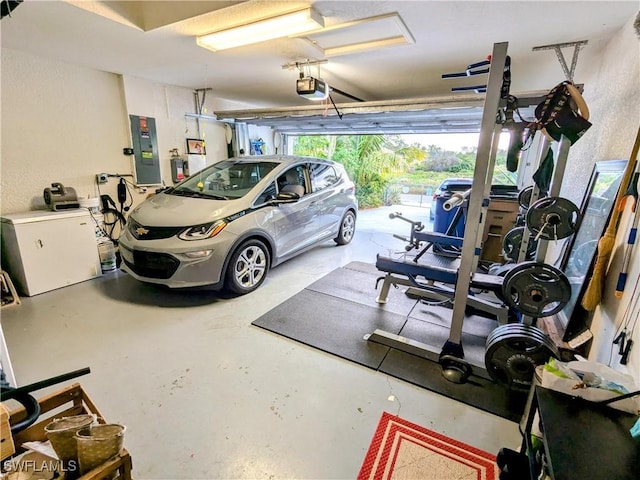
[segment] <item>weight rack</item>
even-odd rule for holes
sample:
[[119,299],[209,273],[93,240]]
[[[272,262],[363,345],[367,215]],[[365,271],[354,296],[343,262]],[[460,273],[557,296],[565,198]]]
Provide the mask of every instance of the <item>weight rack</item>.
[[[459,359],[465,368],[471,367],[471,374],[485,378],[492,379],[485,365],[469,364],[464,361],[464,349],[462,343],[462,332],[472,275],[477,269],[480,257],[484,224],[489,204],[492,179],[502,124],[496,123],[496,112],[499,111],[504,70],[506,65],[508,42],[494,44],[490,65],[474,174],[468,206],[465,232],[455,290],[449,337],[440,350],[433,346],[405,337],[378,329],[365,337],[369,341],[381,344],[408,353],[443,364],[443,359]],[[571,142],[563,135],[558,145],[558,153],[550,188],[550,196],[559,195],[569,149]],[[537,163],[538,167],[551,147],[551,140],[539,130],[535,136],[542,135]],[[540,239],[536,255],[536,261],[544,261],[549,241]],[[526,255],[530,237],[530,233],[526,227],[519,256]],[[534,186],[530,205],[541,195],[538,187]],[[522,324],[526,327],[531,327],[535,320],[530,317],[525,317]]]
[[[456,282],[451,325],[449,338],[440,350],[426,344],[378,329],[367,336],[367,340],[438,362],[444,354],[464,359],[464,351],[461,342],[462,328],[465,317],[466,304],[472,273],[477,269],[481,248],[478,239],[482,231],[490,199],[491,177],[487,180],[488,175],[492,175],[502,126],[496,123],[496,115],[500,106],[503,73],[506,63],[508,42],[494,43],[489,69],[489,74],[481,124],[481,129],[473,181],[468,206],[465,233],[462,245],[461,259]],[[490,379],[485,367],[473,364],[471,373]]]

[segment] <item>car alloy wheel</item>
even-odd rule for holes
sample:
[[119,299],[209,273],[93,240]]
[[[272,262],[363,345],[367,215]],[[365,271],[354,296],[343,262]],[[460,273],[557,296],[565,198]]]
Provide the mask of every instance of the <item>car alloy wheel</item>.
[[335,239],[335,242],[340,245],[345,245],[349,243],[352,239],[355,233],[355,227],[356,219],[355,214],[351,211],[347,211],[343,217],[338,235]]
[[266,277],[269,267],[269,252],[264,243],[256,239],[243,243],[239,248],[235,250],[232,256],[227,269],[227,288],[232,291],[239,294],[246,294],[258,288],[263,282]]

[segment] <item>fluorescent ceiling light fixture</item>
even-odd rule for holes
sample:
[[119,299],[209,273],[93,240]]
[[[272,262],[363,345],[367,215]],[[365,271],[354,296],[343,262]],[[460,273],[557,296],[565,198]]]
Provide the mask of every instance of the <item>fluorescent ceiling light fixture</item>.
[[269,18],[211,33],[197,37],[197,45],[215,51],[241,46],[284,37],[297,35],[324,28],[324,18],[311,8],[304,9]]
[[383,15],[361,19],[346,23],[331,26],[319,31],[306,34],[304,38],[313,46],[319,49],[324,57],[330,57],[379,49],[386,47],[413,44],[415,40],[397,12]]

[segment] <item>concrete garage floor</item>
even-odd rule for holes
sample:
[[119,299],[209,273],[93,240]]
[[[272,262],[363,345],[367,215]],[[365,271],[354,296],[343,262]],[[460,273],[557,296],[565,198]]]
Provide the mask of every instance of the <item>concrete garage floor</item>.
[[[405,243],[392,237],[392,233],[409,234],[409,223],[387,219],[390,212],[400,211],[412,219],[428,219],[428,208],[396,206],[360,212],[354,241],[345,248],[326,243],[272,270],[264,286],[246,297],[228,298],[211,292],[175,292],[142,284],[118,271],[97,279],[21,300],[21,305],[2,309],[2,324],[18,386],[89,366],[92,374],[77,378],[109,421],[127,425],[125,444],[133,458],[134,476],[138,479],[206,479],[241,478],[272,479],[355,479],[383,410],[495,454],[504,445],[515,449],[520,445],[519,425],[412,385],[252,326],[252,321],[329,272],[352,261],[374,262],[376,254],[403,250]],[[46,393],[60,387],[37,392]]]

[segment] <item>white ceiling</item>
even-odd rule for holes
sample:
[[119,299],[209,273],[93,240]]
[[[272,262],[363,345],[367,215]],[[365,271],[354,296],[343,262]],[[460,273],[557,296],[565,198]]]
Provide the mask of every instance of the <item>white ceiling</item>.
[[[259,107],[308,105],[309,101],[298,96],[294,90],[298,70],[283,69],[282,65],[309,60],[323,60],[319,50],[303,38],[286,38],[213,53],[196,45],[195,36],[226,26],[249,21],[298,6],[312,5],[325,19],[325,26],[332,26],[364,18],[397,12],[415,42],[408,44],[331,57],[320,68],[320,75],[335,88],[368,101],[392,100],[451,94],[451,87],[480,84],[485,76],[443,80],[441,74],[465,71],[467,65],[484,60],[496,42],[508,42],[512,66],[512,92],[546,91],[565,78],[554,50],[532,51],[535,46],[587,40],[588,44],[580,50],[575,79],[579,84],[582,71],[589,68],[609,39],[639,11],[637,1],[381,1],[158,1],[136,2],[48,1],[26,0],[8,17],[3,17],[0,27],[3,48],[9,48],[105,71],[130,75],[161,83],[195,89],[212,88],[210,95]],[[569,48],[563,51],[569,63],[574,50]],[[335,102],[352,101],[335,93]]]

